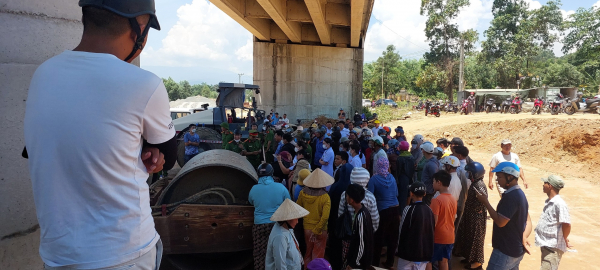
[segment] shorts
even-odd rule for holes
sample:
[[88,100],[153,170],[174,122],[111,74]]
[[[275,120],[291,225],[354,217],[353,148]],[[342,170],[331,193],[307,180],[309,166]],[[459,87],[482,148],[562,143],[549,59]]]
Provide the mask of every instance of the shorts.
[[451,258],[451,253],[453,248],[453,244],[440,244],[434,243],[434,247],[433,256],[430,262],[434,262],[441,261],[445,258],[449,261]]
[[541,247],[541,270],[557,270],[559,266],[559,264],[563,254],[563,251],[560,250],[556,248],[546,247]]

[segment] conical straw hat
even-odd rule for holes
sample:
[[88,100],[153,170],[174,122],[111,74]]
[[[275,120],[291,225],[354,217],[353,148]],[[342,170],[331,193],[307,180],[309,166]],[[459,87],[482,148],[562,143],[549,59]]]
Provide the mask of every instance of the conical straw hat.
[[307,186],[311,188],[323,188],[331,185],[335,182],[333,176],[332,178],[329,174],[318,168],[312,172],[303,182],[305,186]]
[[289,199],[286,199],[279,207],[271,217],[270,220],[275,222],[280,221],[286,221],[301,218],[307,216],[310,212],[300,206]]

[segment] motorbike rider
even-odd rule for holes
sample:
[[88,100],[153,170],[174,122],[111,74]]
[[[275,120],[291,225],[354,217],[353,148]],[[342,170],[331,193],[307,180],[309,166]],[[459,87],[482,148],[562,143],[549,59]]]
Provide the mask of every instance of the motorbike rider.
[[474,112],[475,106],[475,92],[471,92],[469,97],[466,99],[469,101],[468,114],[472,114]]

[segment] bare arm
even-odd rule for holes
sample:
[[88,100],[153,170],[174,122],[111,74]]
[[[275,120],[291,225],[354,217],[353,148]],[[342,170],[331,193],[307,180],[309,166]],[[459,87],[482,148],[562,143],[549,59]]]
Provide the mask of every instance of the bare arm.
[[529,249],[531,245],[530,244],[527,238],[528,238],[532,230],[532,224],[531,219],[529,213],[528,215],[526,225],[523,235],[523,243],[524,249],[527,254],[531,255],[531,253]]
[[[498,227],[504,227],[510,220],[498,214],[494,208],[491,205],[488,200],[487,196],[480,193],[476,190],[477,194],[477,198],[480,202],[484,204],[490,215],[490,216],[494,222]],[[531,232],[531,228],[529,228],[529,233]]]
[[494,168],[495,167],[490,167],[489,176],[489,182],[488,187],[489,185],[490,190],[493,190],[494,184],[493,186],[493,181],[494,173],[492,172]]
[[520,177],[523,181],[524,186],[526,187],[524,188],[528,188],[528,184],[525,178],[524,171],[522,167],[520,167]]

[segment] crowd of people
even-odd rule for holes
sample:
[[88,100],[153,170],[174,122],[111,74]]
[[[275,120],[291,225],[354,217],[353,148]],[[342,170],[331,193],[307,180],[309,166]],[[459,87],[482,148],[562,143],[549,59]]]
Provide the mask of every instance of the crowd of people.
[[[433,138],[429,141],[417,134],[409,143],[401,126],[393,130],[383,126],[378,120],[357,122],[340,119],[336,124],[331,121],[320,127],[316,121],[308,128],[299,127],[294,129],[264,123],[261,133],[254,126],[249,139],[238,148],[227,145],[226,149],[246,155],[252,164],[261,163],[258,167],[259,183],[250,191],[249,201],[255,208],[255,223],[253,228],[255,269],[370,269],[377,266],[386,269],[449,269],[452,256],[460,258],[466,269],[482,269],[485,262],[484,247],[488,215],[493,221],[492,251],[487,262],[487,269],[517,269],[524,255],[531,249],[527,238],[532,231],[527,199],[518,182],[520,178],[524,187],[529,187],[518,155],[511,152],[512,142],[506,138],[500,144],[501,151],[493,155],[489,164],[488,183],[484,182],[486,167],[469,156],[469,150],[460,138]],[[564,183],[560,177],[553,175],[544,180],[544,190],[549,197],[535,232],[537,245],[542,249],[542,269],[556,269],[564,252],[569,245],[570,221],[567,205],[558,194]],[[488,201],[488,189],[498,189],[501,199],[496,209]],[[258,147],[248,150],[248,141],[257,143]],[[255,160],[249,155],[266,151]],[[239,133],[234,132],[234,142],[240,142]]]

